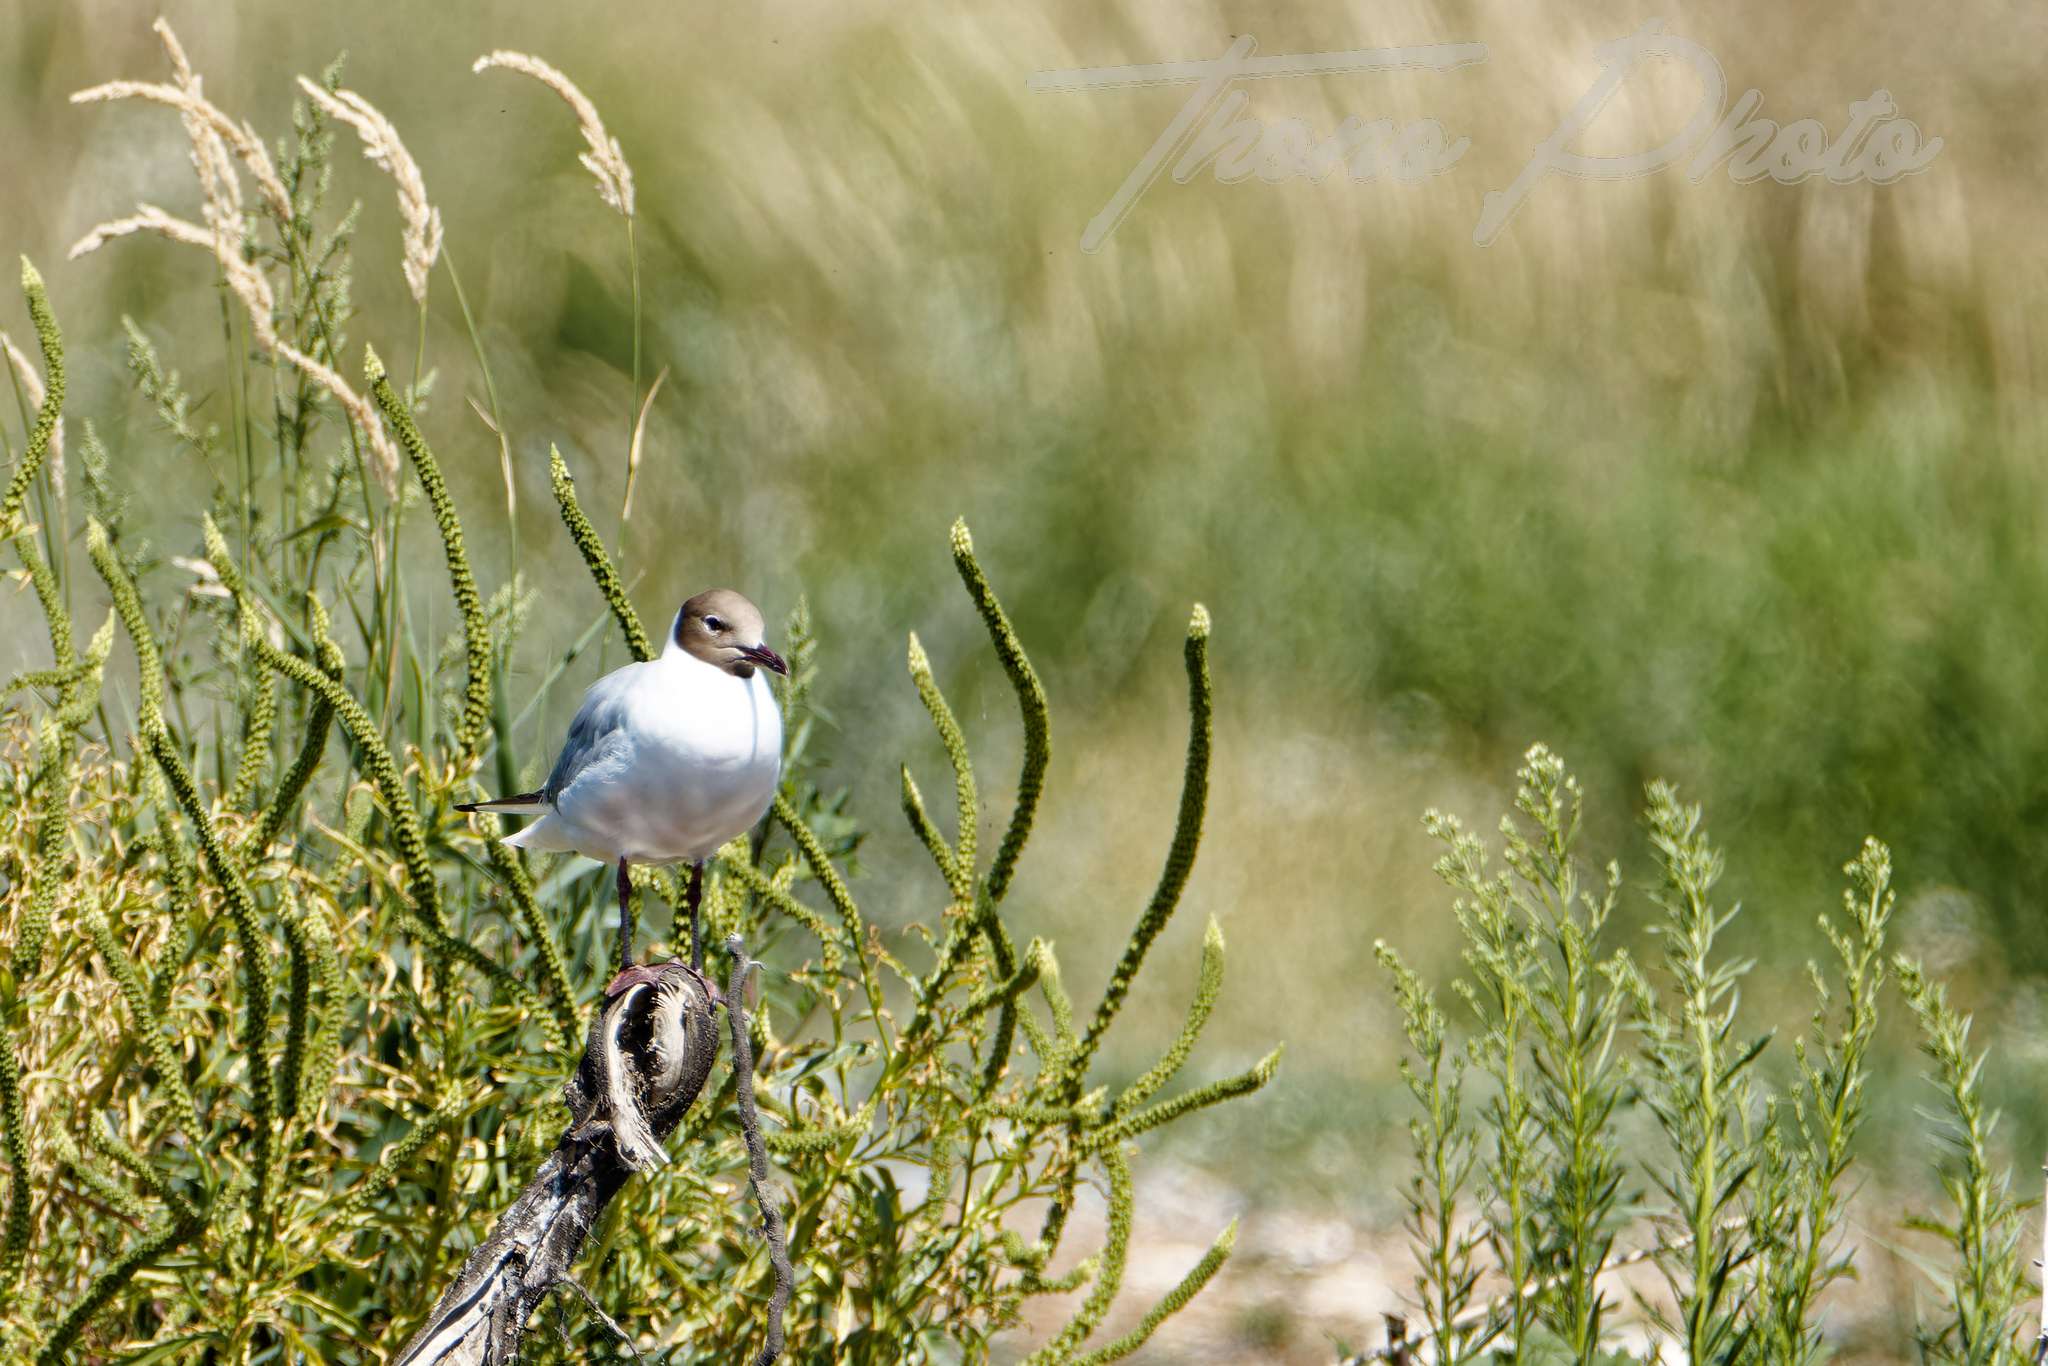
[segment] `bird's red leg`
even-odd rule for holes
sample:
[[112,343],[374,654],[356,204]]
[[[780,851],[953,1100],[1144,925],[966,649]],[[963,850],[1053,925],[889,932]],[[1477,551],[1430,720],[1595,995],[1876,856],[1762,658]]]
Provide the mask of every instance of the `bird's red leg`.
[[701,972],[703,960],[699,921],[699,911],[702,891],[703,865],[701,861],[693,864],[687,895],[687,905],[690,925],[691,949],[690,966]]
[[629,900],[631,889],[628,862],[622,855],[617,864],[617,889],[619,904],[618,938],[619,942],[619,971],[622,975],[633,966],[633,942]]
[[[608,1002],[635,985],[658,982],[667,973],[683,970],[685,966],[680,958],[661,964],[633,965],[631,953],[631,932],[628,914],[630,882],[626,860],[621,858],[618,870],[618,883],[620,902],[620,970],[606,988],[605,997]],[[705,987],[713,1001],[718,999],[717,989],[702,973],[702,947],[699,915],[702,895],[703,867],[701,863],[693,863],[686,898],[686,905],[690,922],[691,957],[687,967]]]
[[666,966],[634,966],[632,952],[632,924],[629,913],[631,885],[627,860],[622,857],[617,865],[617,887],[619,899],[619,971],[605,989],[605,1000],[610,1001],[634,985],[658,980]]

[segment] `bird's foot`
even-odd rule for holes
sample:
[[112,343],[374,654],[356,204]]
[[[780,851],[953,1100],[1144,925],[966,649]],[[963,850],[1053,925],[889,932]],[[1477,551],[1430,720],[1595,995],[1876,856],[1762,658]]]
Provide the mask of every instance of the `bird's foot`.
[[702,972],[683,959],[677,958],[666,962],[634,965],[624,969],[607,985],[603,998],[608,1002],[637,985],[658,983],[661,979],[673,973],[682,972],[695,976],[708,988],[711,999],[719,1000],[719,994]]

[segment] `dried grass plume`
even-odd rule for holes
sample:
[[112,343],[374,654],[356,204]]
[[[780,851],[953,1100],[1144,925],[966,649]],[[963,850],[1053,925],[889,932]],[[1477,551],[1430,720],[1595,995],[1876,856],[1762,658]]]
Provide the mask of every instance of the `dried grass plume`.
[[[259,348],[293,366],[330,395],[365,436],[376,475],[387,496],[395,496],[401,459],[373,404],[330,367],[277,334],[275,294],[260,262],[245,249],[247,231],[234,162],[240,160],[285,233],[292,220],[291,199],[253,128],[236,123],[202,95],[202,83],[171,28],[160,18],[155,27],[173,69],[175,84],[115,81],[72,95],[74,104],[141,97],[179,110],[192,145],[191,158],[200,185],[205,226],[175,216],[152,204],[140,204],[133,215],[97,224],[70,249],[73,259],[91,252],[113,239],[143,232],[210,251],[250,321],[251,336]],[[393,174],[406,220],[406,277],[416,299],[423,299],[426,277],[440,246],[440,217],[428,204],[416,167],[384,117],[349,91],[336,96],[302,81],[327,111],[359,130],[371,160]]]
[[528,54],[499,50],[478,59],[472,69],[477,73],[496,67],[525,74],[554,90],[574,111],[589,149],[578,158],[596,179],[598,191],[607,204],[629,219],[635,213],[633,176],[617,140],[608,134],[593,103],[560,71],[546,62]]
[[303,76],[298,77],[300,87],[312,101],[333,118],[354,128],[362,140],[365,156],[394,180],[404,226],[404,275],[415,302],[424,304],[430,273],[443,243],[441,217],[429,202],[420,170],[387,117],[355,92],[344,89],[332,92]]
[[[209,218],[218,207],[214,195],[224,203],[230,194],[239,205],[239,188],[229,189],[233,182],[232,166],[221,147],[231,151],[250,175],[263,199],[281,224],[289,224],[294,216],[291,198],[256,132],[247,124],[239,125],[203,96],[201,85],[169,25],[159,18],[154,26],[166,49],[178,82],[173,84],[117,80],[74,93],[70,98],[74,104],[140,99],[163,104],[180,112],[194,141],[193,158],[204,188],[209,192]],[[217,178],[227,183],[217,186],[211,182]]]

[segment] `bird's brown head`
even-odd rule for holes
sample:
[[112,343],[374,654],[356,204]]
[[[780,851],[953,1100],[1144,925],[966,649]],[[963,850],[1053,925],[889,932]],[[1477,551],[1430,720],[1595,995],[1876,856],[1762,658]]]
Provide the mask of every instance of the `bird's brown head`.
[[732,589],[711,589],[686,600],[678,614],[671,634],[675,647],[740,678],[752,678],[755,667],[762,667],[784,676],[788,671],[785,661],[765,644],[763,614],[750,600]]

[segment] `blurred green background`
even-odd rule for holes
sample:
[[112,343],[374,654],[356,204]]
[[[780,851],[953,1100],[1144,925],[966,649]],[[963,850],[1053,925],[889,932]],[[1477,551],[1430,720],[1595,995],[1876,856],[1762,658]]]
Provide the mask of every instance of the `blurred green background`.
[[[830,754],[872,829],[868,881],[938,900],[895,810],[899,758],[934,787],[943,761],[902,670],[906,631],[919,630],[996,783],[1016,750],[1013,708],[945,558],[945,527],[963,513],[1047,680],[1056,733],[1047,818],[1012,899],[1022,931],[1055,937],[1077,993],[1096,991],[1165,854],[1184,735],[1177,643],[1192,600],[1216,613],[1217,796],[1189,902],[1136,1006],[1177,1018],[1208,913],[1230,936],[1232,977],[1204,1061],[1217,1076],[1288,1040],[1283,1077],[1265,1101],[1190,1127],[1182,1155],[1238,1192],[1389,1223],[1398,1191],[1375,1160],[1397,1137],[1396,1024],[1370,949],[1380,935],[1448,974],[1450,918],[1417,817],[1434,804],[1489,827],[1529,741],[1559,749],[1592,794],[1591,852],[1646,867],[1634,813],[1647,777],[1676,780],[1729,849],[1738,948],[1762,957],[1754,1022],[1796,1028],[1808,1009],[1796,975],[1862,835],[1892,842],[1905,889],[1901,941],[1956,976],[2009,1098],[2048,1049],[2040,889],[2048,883],[2048,717],[2041,708],[2044,490],[2043,22],[1992,4],[1790,11],[1754,2],[1671,14],[1773,118],[1842,123],[1879,86],[1945,147],[1926,172],[1892,185],[1734,185],[1726,175],[1542,183],[1492,247],[1471,244],[1483,194],[1505,187],[1597,72],[1592,52],[1647,17],[1618,4],[842,6],[273,5],[165,5],[214,99],[271,138],[285,130],[294,79],[349,51],[344,80],[390,115],[421,165],[493,364],[515,456],[522,569],[545,589],[524,661],[534,679],[600,609],[547,499],[545,450],[561,445],[589,508],[617,510],[632,403],[623,227],[593,193],[568,111],[532,82],[468,66],[493,47],[540,53],[591,94],[637,173],[647,376],[667,366],[623,558],[645,615],[713,582],[743,586],[777,618],[807,592],[823,635]],[[194,547],[210,474],[174,460],[122,371],[124,312],[206,393],[223,355],[211,263],[189,248],[137,238],[67,263],[70,243],[139,200],[197,214],[183,134],[165,109],[69,106],[68,92],[112,77],[161,78],[150,5],[25,0],[0,11],[0,241],[43,267],[74,358],[73,421],[92,417],[167,548]],[[1099,253],[1078,250],[1080,232],[1183,102],[1186,87],[1033,94],[1034,69],[1210,58],[1247,31],[1270,53],[1481,40],[1490,59],[1454,72],[1305,77],[1245,87],[1262,119],[1435,118],[1473,145],[1455,170],[1418,184],[1160,182]],[[487,588],[510,569],[496,442],[463,400],[483,393],[447,276],[434,277],[424,359],[440,376],[426,424],[466,514]],[[340,196],[364,201],[354,337],[409,368],[416,342],[390,185],[343,143]],[[1639,149],[1681,127],[1696,97],[1689,77],[1653,66],[1615,97],[1585,150]],[[0,671],[41,662],[32,598],[0,597]],[[520,737],[537,772],[575,699],[570,688]],[[1873,1126],[1907,1140],[1910,1091],[1890,1089]],[[2024,1104],[2014,1142],[2037,1151],[2042,1125]],[[578,660],[578,683],[622,659]]]

